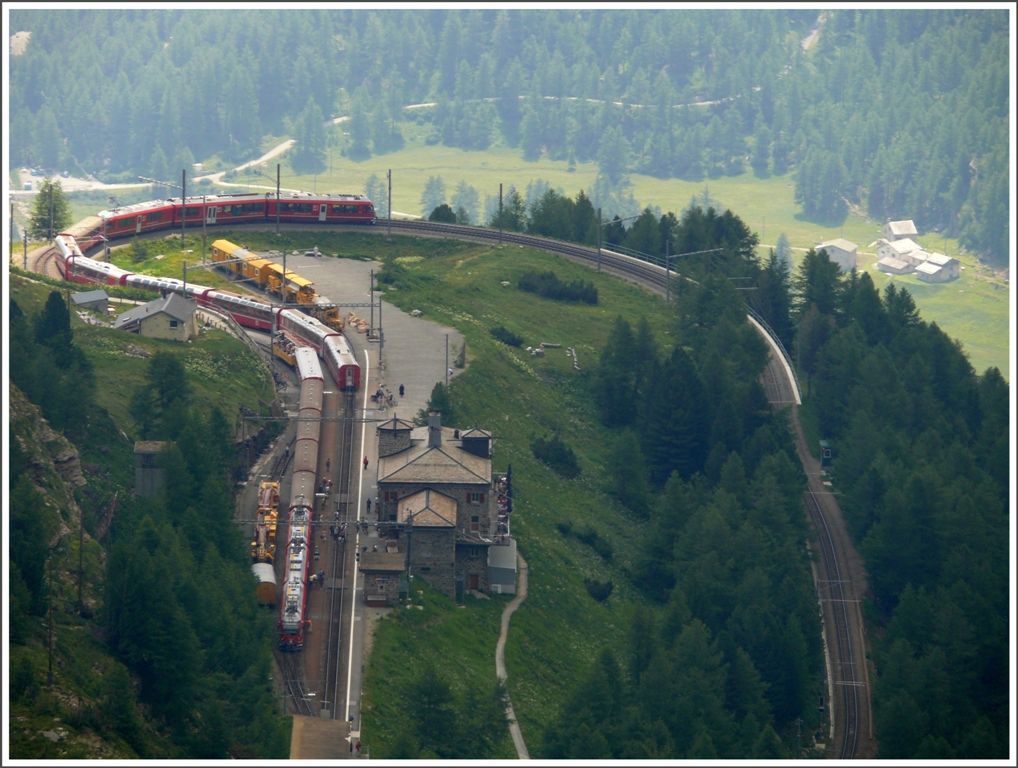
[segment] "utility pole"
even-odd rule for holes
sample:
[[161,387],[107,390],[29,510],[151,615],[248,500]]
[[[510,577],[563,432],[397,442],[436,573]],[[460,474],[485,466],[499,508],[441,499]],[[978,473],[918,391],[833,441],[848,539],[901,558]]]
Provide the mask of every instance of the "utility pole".
[[[281,299],[284,306],[287,304],[288,296],[288,279],[286,263],[287,254],[285,248],[282,250],[283,256],[283,272],[282,295]],[[278,200],[277,203],[277,236],[278,234]]]
[[23,267],[26,272],[27,270],[27,250],[28,232],[26,227],[23,231]]
[[500,183],[499,192],[499,247],[502,248],[502,230],[503,226],[502,215],[502,183]]
[[181,245],[182,252],[185,248],[185,242],[184,244],[185,232],[186,206],[186,169],[182,169],[182,182],[181,186],[182,192],[182,200],[181,221],[182,229],[181,238],[182,236]]
[[370,281],[369,287],[370,303],[370,312],[369,335],[373,334],[374,328],[374,300],[373,298],[374,272],[372,268],[369,279]]
[[670,268],[669,252],[670,240],[665,240],[665,259],[666,281],[666,303],[670,303]]
[[383,304],[381,293],[380,295],[379,306],[379,326],[378,330],[379,346],[379,367],[382,368],[383,364],[384,335],[382,318],[383,308],[382,310]]
[[387,222],[387,239],[391,240],[391,228],[392,212],[391,197],[392,185],[391,168],[387,172],[388,191]]
[[207,220],[207,208],[206,195],[203,194],[202,199],[203,203],[202,208],[203,239],[202,244],[202,264],[204,265],[206,261],[207,228],[206,226]]
[[49,223],[49,241],[52,246],[54,238],[54,185],[51,179],[50,184],[50,200]]
[[186,261],[182,261],[183,269],[183,294],[186,298],[186,282],[187,268]]
[[598,254],[597,255],[597,272],[601,272],[601,241],[602,219],[602,210],[599,206],[598,211],[597,245]]
[[[277,178],[276,201],[276,236],[280,237],[280,164],[277,162]],[[284,263],[284,280],[285,278],[285,261]],[[284,258],[285,256],[285,250],[284,252]]]
[[445,360],[445,366],[446,370],[445,375],[445,385],[447,389],[449,385],[449,336],[450,335],[446,334],[445,341],[446,341]]

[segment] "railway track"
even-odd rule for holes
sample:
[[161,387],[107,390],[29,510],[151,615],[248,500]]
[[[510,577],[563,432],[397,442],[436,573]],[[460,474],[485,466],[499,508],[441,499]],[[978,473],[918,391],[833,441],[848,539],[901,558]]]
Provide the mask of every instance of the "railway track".
[[[303,654],[282,653],[278,648],[273,651],[283,678],[285,701],[291,701],[296,714],[310,717],[315,715],[314,710],[308,699],[302,666]],[[286,707],[284,701],[284,712]]]
[[[332,551],[330,559],[329,616],[326,650],[323,702],[329,702],[329,709],[332,719],[337,719],[340,711],[339,702],[343,670],[340,661],[342,622],[345,599],[346,540],[333,538]],[[344,393],[342,408],[346,418],[340,422],[341,428],[338,445],[337,464],[340,473],[338,479],[339,499],[348,499],[357,467],[355,457],[357,453],[353,451],[355,393]],[[337,507],[333,521],[334,525],[349,523],[350,512],[348,502],[342,514]]]
[[827,577],[817,584],[821,602],[828,610],[823,611],[828,653],[830,657],[833,697],[829,702],[836,736],[836,759],[845,760],[855,759],[858,741],[860,720],[860,688],[868,688],[856,669],[848,604],[853,601],[845,587],[846,581],[839,562],[830,525],[814,492],[810,488],[804,496],[807,508],[817,530],[822,554],[821,560],[822,574]]

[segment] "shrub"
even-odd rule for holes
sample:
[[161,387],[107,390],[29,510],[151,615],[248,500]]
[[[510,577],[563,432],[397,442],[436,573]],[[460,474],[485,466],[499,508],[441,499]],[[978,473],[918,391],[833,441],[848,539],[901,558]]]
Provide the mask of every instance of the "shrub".
[[457,223],[456,214],[448,204],[442,203],[433,210],[427,219],[431,222],[450,223],[454,224]]
[[613,590],[613,584],[611,580],[604,582],[600,582],[590,579],[584,578],[584,585],[591,597],[599,602],[603,602],[607,600]]
[[568,479],[575,478],[580,474],[580,470],[575,452],[569,445],[562,441],[557,434],[549,439],[538,437],[533,440],[531,446],[534,456],[544,463],[559,475]]
[[597,532],[592,526],[588,524],[583,528],[576,531],[572,534],[579,540],[594,549],[605,561],[610,561],[613,556],[613,548],[610,543]]
[[590,282],[575,281],[568,284],[561,281],[553,271],[538,273],[533,270],[521,276],[518,280],[518,285],[521,290],[538,294],[543,297],[562,301],[583,302],[590,304],[597,304],[598,296],[596,287]]
[[134,263],[139,263],[149,259],[149,246],[147,241],[135,238],[132,242],[129,248],[130,259]]
[[507,329],[503,326],[500,326],[490,329],[491,336],[509,346],[514,347],[519,347],[523,342],[523,338]]

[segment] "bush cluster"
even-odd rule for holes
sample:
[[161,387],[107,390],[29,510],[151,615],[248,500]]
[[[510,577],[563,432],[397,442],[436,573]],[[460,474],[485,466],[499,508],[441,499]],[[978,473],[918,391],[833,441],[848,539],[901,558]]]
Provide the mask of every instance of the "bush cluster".
[[500,326],[490,329],[491,336],[505,344],[511,347],[520,347],[524,341],[522,337],[510,331],[503,326]]
[[572,448],[560,439],[557,434],[550,438],[537,437],[532,441],[531,448],[534,456],[544,463],[561,476],[570,479],[577,477],[580,473],[577,457]]
[[590,304],[597,304],[598,298],[597,290],[592,282],[575,281],[567,284],[560,280],[553,271],[541,272],[530,271],[519,278],[518,283],[520,290],[535,293],[543,297],[562,301],[583,302]]
[[584,585],[591,597],[599,602],[603,602],[607,600],[613,590],[613,584],[611,580],[604,582],[600,582],[592,579],[584,578]]
[[556,528],[565,536],[572,536],[593,549],[606,561],[610,561],[613,556],[613,548],[610,542],[589,524],[577,529],[573,528],[571,521],[564,521],[556,524]]

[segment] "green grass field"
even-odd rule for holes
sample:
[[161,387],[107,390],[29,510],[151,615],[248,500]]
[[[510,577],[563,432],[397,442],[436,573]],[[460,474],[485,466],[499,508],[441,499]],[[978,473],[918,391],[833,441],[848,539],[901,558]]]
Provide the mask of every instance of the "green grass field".
[[[566,161],[554,161],[545,157],[533,162],[523,161],[520,150],[496,145],[485,151],[467,151],[439,145],[426,146],[423,139],[431,127],[407,121],[401,125],[407,141],[404,150],[356,162],[341,156],[335,148],[330,155],[331,170],[315,177],[294,175],[285,153],[273,160],[282,162],[282,185],[287,187],[330,192],[363,192],[369,175],[375,174],[384,181],[387,169],[393,169],[393,211],[421,215],[420,198],[429,176],[442,176],[450,200],[460,180],[474,186],[482,196],[496,196],[501,182],[505,191],[513,184],[522,195],[530,181],[540,178],[571,196],[591,188],[598,172],[596,163],[577,163],[572,173]],[[793,247],[806,249],[831,238],[843,237],[859,245],[859,267],[869,269],[875,261],[875,247],[870,247],[882,234],[882,223],[851,212],[835,226],[806,221],[794,199],[794,174],[758,176],[750,171],[741,175],[693,182],[676,179],[660,179],[638,174],[631,175],[634,196],[641,205],[657,205],[664,211],[681,211],[693,196],[708,188],[711,196],[741,217],[759,236],[762,245],[773,245],[783,231]],[[913,276],[894,278],[910,289],[926,321],[935,321],[950,335],[961,341],[977,372],[995,365],[1008,377],[1009,365],[1009,285],[971,255],[962,251],[956,240],[932,233],[918,237],[922,246],[958,258],[965,268],[960,280],[940,286],[926,285]],[[237,176],[236,184],[249,178],[252,183],[272,186],[265,178]],[[877,285],[882,288],[889,278],[870,269]],[[801,250],[792,256],[797,263],[801,258]]]

